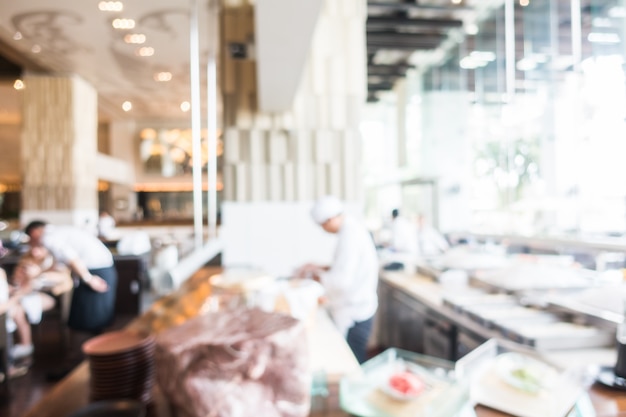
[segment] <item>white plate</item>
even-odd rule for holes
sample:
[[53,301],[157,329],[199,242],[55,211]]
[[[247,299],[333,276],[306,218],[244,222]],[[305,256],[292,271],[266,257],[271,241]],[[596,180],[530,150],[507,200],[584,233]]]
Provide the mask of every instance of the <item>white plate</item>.
[[553,389],[558,379],[558,373],[556,369],[549,365],[530,356],[514,352],[510,352],[499,355],[496,360],[496,370],[499,377],[505,382],[511,386],[526,392],[534,394],[546,389]]

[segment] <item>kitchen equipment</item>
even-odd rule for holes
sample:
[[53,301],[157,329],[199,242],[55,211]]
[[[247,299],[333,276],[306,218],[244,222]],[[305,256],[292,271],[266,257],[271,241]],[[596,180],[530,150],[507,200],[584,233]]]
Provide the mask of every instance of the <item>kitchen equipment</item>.
[[590,287],[598,274],[594,271],[578,268],[573,268],[559,265],[516,262],[506,268],[489,271],[478,271],[472,275],[472,282],[478,285],[486,286],[488,288],[513,293],[534,290],[565,289],[582,289]]
[[576,349],[596,347],[603,347],[613,345],[615,336],[614,331],[579,324],[564,322],[556,322],[552,323],[530,323],[501,329],[506,337],[516,342],[534,347],[539,350],[564,349]]
[[626,379],[616,375],[614,367],[607,366],[601,368],[598,373],[596,377],[596,381],[601,384],[607,387],[626,391]]

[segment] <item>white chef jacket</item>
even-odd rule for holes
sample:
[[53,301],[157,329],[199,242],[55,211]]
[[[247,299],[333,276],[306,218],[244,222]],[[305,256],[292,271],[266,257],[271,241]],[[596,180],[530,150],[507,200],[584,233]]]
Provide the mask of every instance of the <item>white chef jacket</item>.
[[376,250],[371,236],[365,226],[354,219],[346,215],[339,231],[337,244],[331,268],[320,275],[320,280],[325,289],[328,300],[328,307],[333,320],[341,333],[346,336],[349,329],[357,322],[369,319],[374,316],[378,306],[377,290],[378,280],[378,260]]
[[444,236],[431,226],[424,226],[418,230],[417,237],[419,252],[420,255],[425,256],[437,255],[442,253],[449,249],[449,245]]
[[418,253],[417,240],[415,237],[416,231],[416,226],[403,217],[397,217],[392,221],[391,228],[392,235],[390,248],[395,252],[408,255],[416,258]]
[[42,239],[42,243],[53,255],[60,262],[66,264],[73,260],[80,259],[88,269],[97,269],[113,266],[113,258],[109,249],[96,237],[87,231],[73,226],[68,226],[46,225]]

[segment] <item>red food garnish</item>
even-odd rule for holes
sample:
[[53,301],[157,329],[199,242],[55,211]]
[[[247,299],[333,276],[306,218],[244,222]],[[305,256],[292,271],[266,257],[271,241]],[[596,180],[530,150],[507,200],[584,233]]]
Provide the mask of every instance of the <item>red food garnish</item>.
[[424,390],[425,386],[424,382],[418,377],[414,374],[406,371],[398,373],[391,376],[389,380],[389,384],[391,388],[400,393],[404,395],[411,396],[417,396]]

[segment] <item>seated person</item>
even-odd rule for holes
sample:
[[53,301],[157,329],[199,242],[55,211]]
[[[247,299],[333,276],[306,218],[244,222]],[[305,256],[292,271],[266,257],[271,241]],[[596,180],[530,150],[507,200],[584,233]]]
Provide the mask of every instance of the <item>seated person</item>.
[[0,304],[7,303],[7,308],[6,327],[7,333],[11,333],[16,332],[19,343],[14,343],[11,353],[12,359],[16,359],[30,355],[33,350],[32,337],[30,325],[27,319],[26,314],[20,303],[19,297],[12,295],[7,279],[6,272],[0,268],[0,286],[4,289],[0,291]]
[[21,257],[11,277],[9,291],[11,301],[15,310],[22,310],[15,313],[19,315],[25,314],[26,321],[19,317],[15,321],[19,343],[15,344],[10,355],[15,359],[30,355],[33,350],[32,339],[30,335],[30,324],[37,324],[41,321],[42,313],[53,308],[55,303],[53,297],[39,290],[48,285],[53,286],[61,283],[65,280],[71,280],[69,272],[56,268],[51,254],[44,247],[34,247]]
[[427,223],[425,216],[422,214],[418,214],[418,224],[417,233],[418,249],[420,256],[425,257],[443,254],[449,249],[450,245],[444,236],[436,229]]

